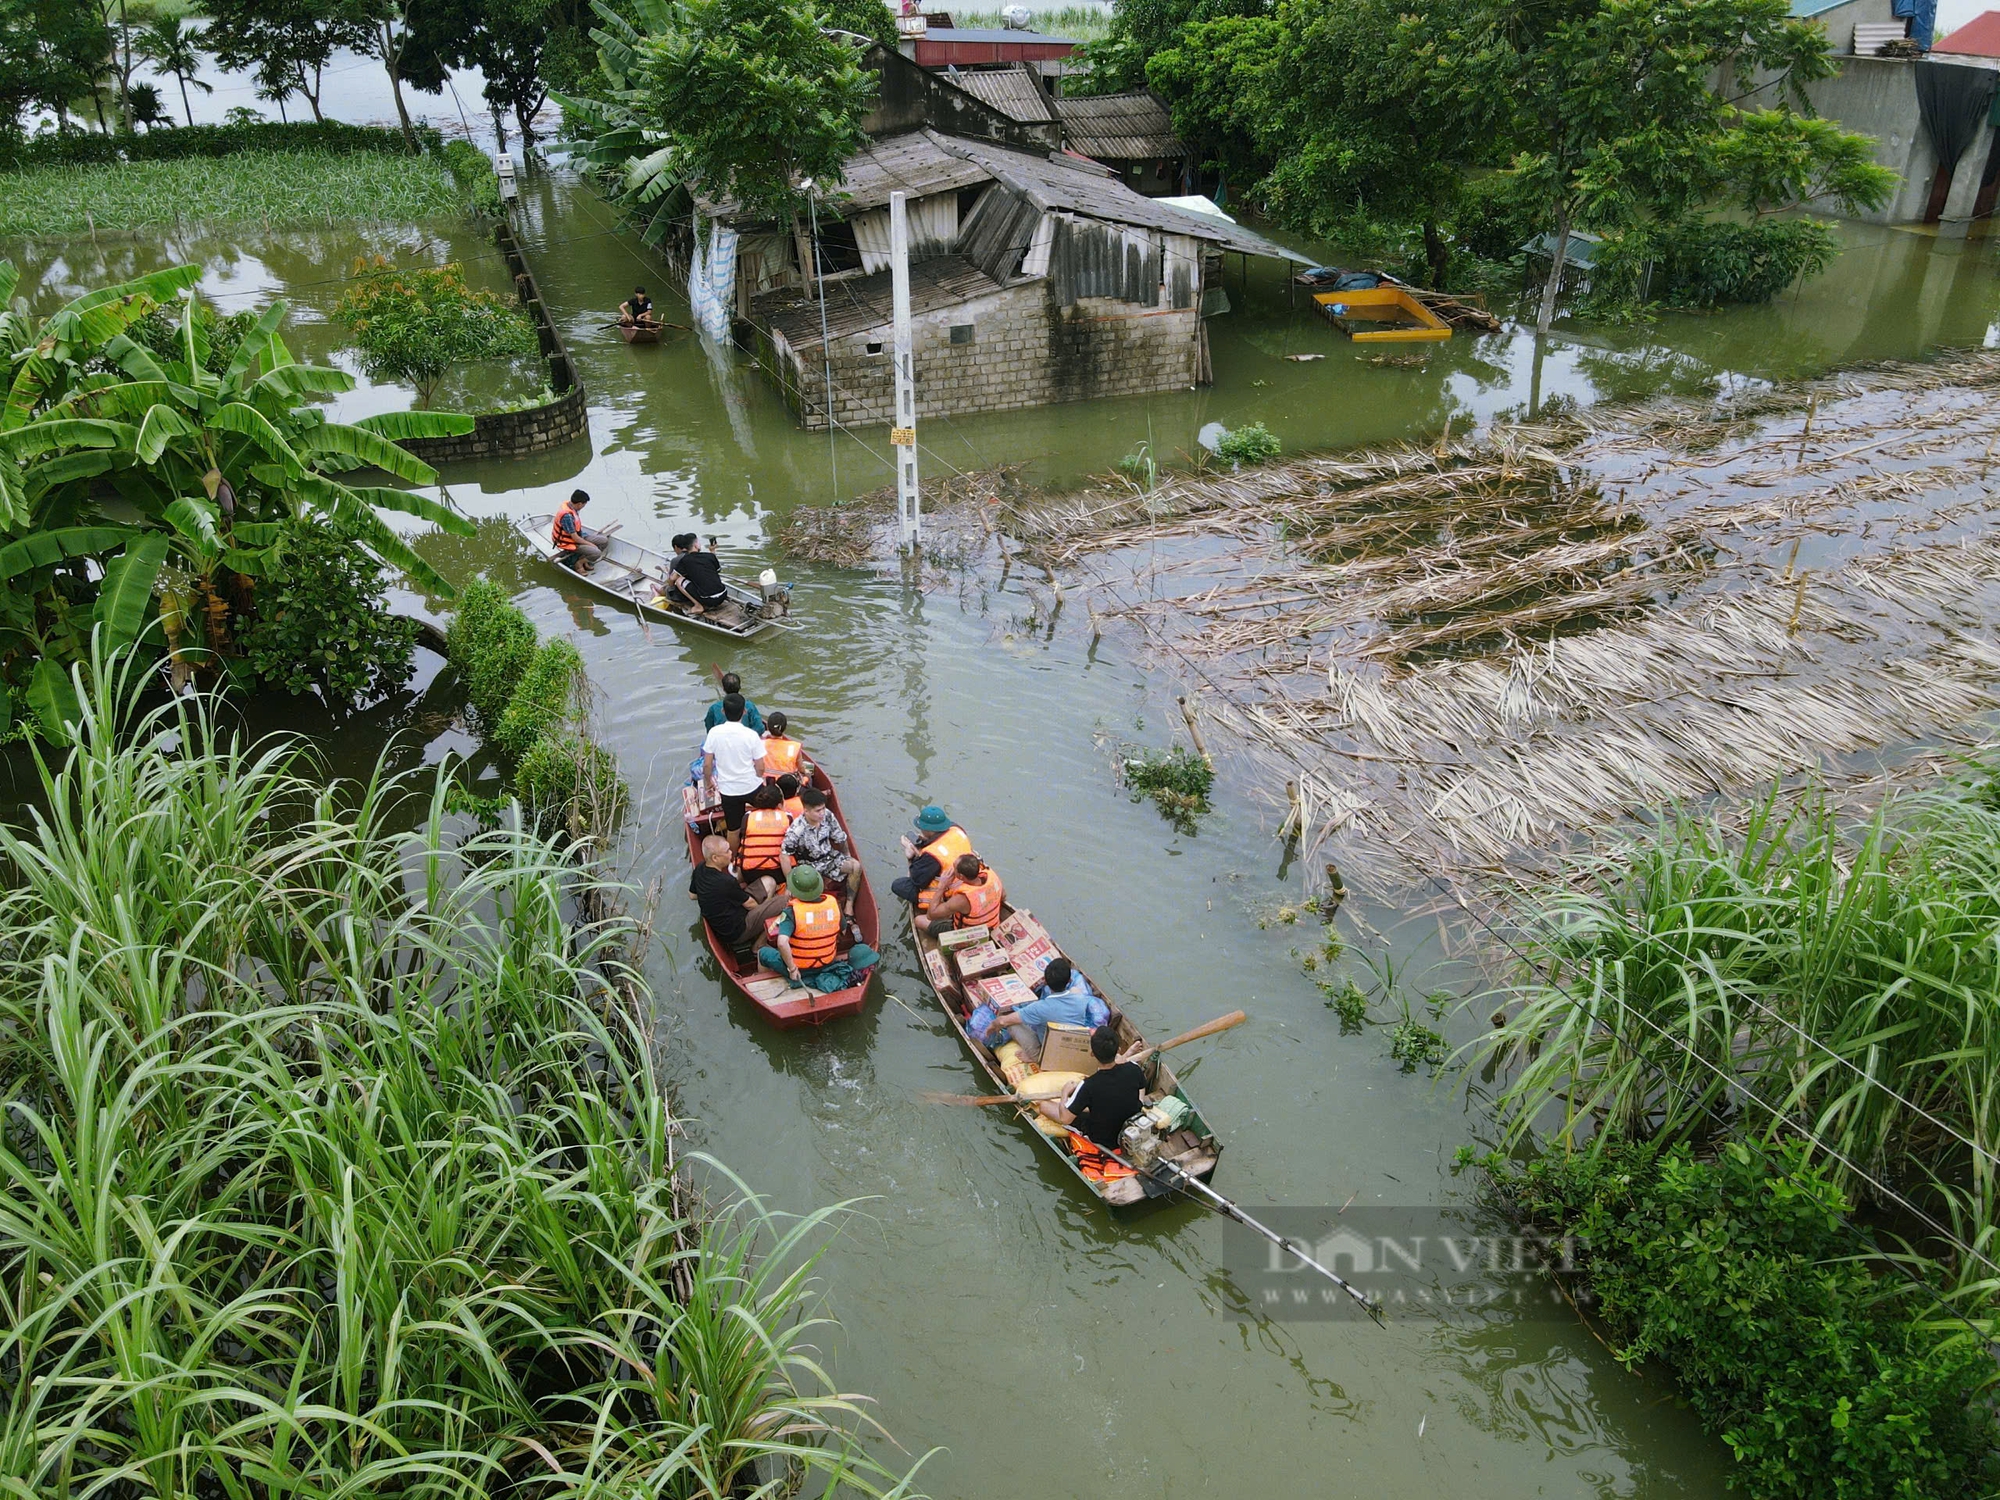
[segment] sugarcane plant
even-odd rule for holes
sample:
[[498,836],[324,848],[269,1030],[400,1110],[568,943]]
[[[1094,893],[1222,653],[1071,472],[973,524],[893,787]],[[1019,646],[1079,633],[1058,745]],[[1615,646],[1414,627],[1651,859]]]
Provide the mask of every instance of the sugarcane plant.
[[[86,660],[90,634],[100,628],[116,647],[170,648],[179,667],[216,673],[231,666],[235,622],[255,613],[255,588],[288,521],[315,520],[337,526],[377,561],[447,599],[452,590],[382,518],[387,511],[408,515],[463,535],[471,524],[448,503],[393,485],[351,483],[345,476],[369,465],[410,485],[432,485],[437,472],[398,445],[401,440],[469,432],[470,417],[436,412],[385,413],[350,423],[330,421],[314,399],[351,390],[354,378],[341,370],[297,363],[279,334],[288,304],[273,302],[245,328],[226,362],[211,358],[214,317],[192,294],[199,268],[182,266],[83,295],[37,325],[18,305],[0,320],[11,376],[0,415],[0,671],[0,725],[26,706],[46,736],[61,741],[76,713],[69,668]],[[165,316],[175,331],[164,353],[135,337],[140,321]],[[0,305],[12,297],[16,270],[0,261]],[[102,502],[113,494],[123,503],[114,519]]]

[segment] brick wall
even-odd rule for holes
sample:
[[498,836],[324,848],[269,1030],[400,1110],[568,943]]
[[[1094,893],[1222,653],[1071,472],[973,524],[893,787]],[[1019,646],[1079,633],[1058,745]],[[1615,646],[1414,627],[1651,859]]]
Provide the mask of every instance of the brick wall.
[[[912,333],[919,417],[1007,410],[1099,397],[1185,389],[1197,383],[1198,310],[1145,308],[1111,299],[1086,298],[1065,309],[1055,305],[1047,280],[1037,280],[916,319]],[[832,367],[836,421],[851,426],[888,424],[893,414],[892,332],[887,330],[833,340]],[[760,336],[760,353],[806,427],[824,430],[823,367],[816,346],[801,354],[770,334]],[[971,326],[969,342],[952,343],[953,326]]]
[[509,226],[504,220],[495,229],[495,240],[513,276],[517,294],[534,323],[551,390],[557,393],[555,401],[520,410],[475,416],[473,431],[464,435],[404,440],[400,445],[429,464],[530,455],[588,437],[588,415],[584,388],[573,362],[543,302],[537,283]]

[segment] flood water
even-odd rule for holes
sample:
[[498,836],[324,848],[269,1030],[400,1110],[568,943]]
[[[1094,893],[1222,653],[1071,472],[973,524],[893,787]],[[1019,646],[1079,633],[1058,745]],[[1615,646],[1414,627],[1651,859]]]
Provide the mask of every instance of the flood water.
[[[527,461],[456,469],[445,478],[482,533],[422,542],[449,577],[487,571],[508,585],[541,629],[575,639],[601,697],[601,729],[639,793],[615,864],[640,890],[657,889],[659,945],[648,964],[671,1037],[669,1071],[692,1137],[785,1210],[854,1202],[820,1269],[839,1325],[824,1351],[841,1387],[875,1396],[881,1420],[914,1455],[938,1445],[921,1485],[936,1495],[1404,1494],[1721,1496],[1729,1459],[1652,1377],[1626,1373],[1574,1319],[1496,1313],[1481,1323],[1285,1321],[1252,1306],[1225,1260],[1222,1222],[1183,1204],[1114,1222],[1010,1118],[918,1102],[920,1089],[973,1090],[979,1081],[926,990],[902,932],[885,926],[885,985],[864,1016],[820,1031],[775,1033],[723,991],[694,935],[677,794],[718,666],[735,667],[764,708],[782,708],[834,777],[884,903],[898,834],[923,802],[940,801],[1080,963],[1160,1038],[1241,1006],[1251,1023],[1177,1054],[1177,1067],[1226,1147],[1215,1184],[1246,1206],[1428,1205],[1464,1199],[1450,1158],[1488,1130],[1480,1099],[1390,1061],[1385,1025],[1346,1036],[1293,952],[1318,945],[1320,929],[1271,919],[1303,889],[1223,743],[1216,810],[1184,837],[1115,785],[1119,746],[1169,743],[1180,685],[1114,635],[1094,641],[1074,605],[1054,621],[1040,580],[971,578],[921,593],[894,575],[796,567],[770,541],[773,520],[884,485],[886,433],[804,434],[744,357],[682,341],[629,349],[597,326],[635,280],[663,289],[663,277],[599,203],[571,185],[531,179],[521,235],[590,390],[592,441]],[[1215,325],[1213,389],[922,425],[927,471],[1022,463],[1032,479],[1062,485],[1103,470],[1143,441],[1168,458],[1205,422],[1263,420],[1293,449],[1429,435],[1524,407],[1535,377],[1532,340],[1455,338],[1418,366],[1377,365],[1290,301],[1275,266],[1254,264]],[[1992,337],[2000,290],[1990,244],[1942,245],[1920,233],[1845,227],[1848,251],[1825,278],[1769,308],[1559,336],[1543,363],[1538,394],[1588,401],[1776,378]],[[657,548],[682,529],[713,533],[732,573],[773,565],[795,583],[803,631],[743,649],[637,620],[528,556],[509,526],[581,484],[597,498],[590,519]],[[335,347],[322,315],[341,268],[360,250],[415,257],[443,249],[496,277],[498,265],[467,230],[435,225],[405,236],[251,234],[197,247],[216,289],[238,304],[283,289],[299,300],[294,338],[303,358]],[[1347,947],[1335,973],[1393,969],[1405,993],[1471,989],[1475,978],[1441,958],[1436,914],[1390,910],[1357,889],[1337,922]],[[402,699],[325,735],[337,767],[358,772],[398,730],[410,757],[468,749],[466,738]],[[167,246],[36,247],[40,311],[68,286],[174,259]],[[401,399],[365,383],[339,409],[357,415]],[[272,722],[324,723],[284,707]]]

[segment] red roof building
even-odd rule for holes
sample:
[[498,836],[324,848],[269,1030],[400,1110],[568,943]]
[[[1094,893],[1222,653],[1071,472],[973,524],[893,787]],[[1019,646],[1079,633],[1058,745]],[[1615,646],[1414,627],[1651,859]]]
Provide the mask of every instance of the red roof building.
[[1022,62],[1059,62],[1069,57],[1080,43],[1073,39],[1051,36],[1029,31],[1005,29],[931,28],[923,33],[901,37],[901,50],[921,66],[931,68],[1001,65]]
[[2000,11],[1988,10],[1949,35],[1936,41],[1931,49],[1934,54],[1949,54],[2000,59]]

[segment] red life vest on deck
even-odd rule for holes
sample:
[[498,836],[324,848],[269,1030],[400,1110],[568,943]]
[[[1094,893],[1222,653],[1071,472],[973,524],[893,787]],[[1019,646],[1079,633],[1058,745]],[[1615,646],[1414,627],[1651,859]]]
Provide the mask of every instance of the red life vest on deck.
[[1068,1133],[1068,1143],[1076,1159],[1078,1168],[1088,1180],[1098,1184],[1105,1184],[1137,1175],[1134,1169],[1123,1164],[1086,1136],[1072,1128]]
[[[565,500],[552,519],[552,542],[558,551],[568,552],[575,550],[580,535],[580,522],[571,502]],[[567,529],[563,526],[566,519],[570,523]]]
[[810,903],[794,899],[789,905],[794,928],[789,940],[793,963],[802,971],[823,967],[833,962],[838,955],[838,941],[843,924],[839,899],[830,896]]
[[936,858],[940,866],[939,876],[918,893],[917,907],[919,912],[928,913],[936,898],[945,873],[950,871],[958,858],[972,851],[968,835],[955,823],[918,851],[919,855],[928,854]]
[[985,927],[990,930],[999,923],[1004,895],[1004,888],[1001,879],[991,867],[982,865],[980,878],[976,881],[960,881],[954,891],[964,895],[968,903],[968,912],[961,925]]
[[739,849],[739,866],[744,871],[775,869],[779,866],[779,854],[792,817],[781,808],[775,809],[749,808],[746,813]]
[[796,774],[799,770],[803,749],[802,742],[786,737],[766,735],[764,745],[764,754],[767,764],[767,775],[771,780],[785,774]]

